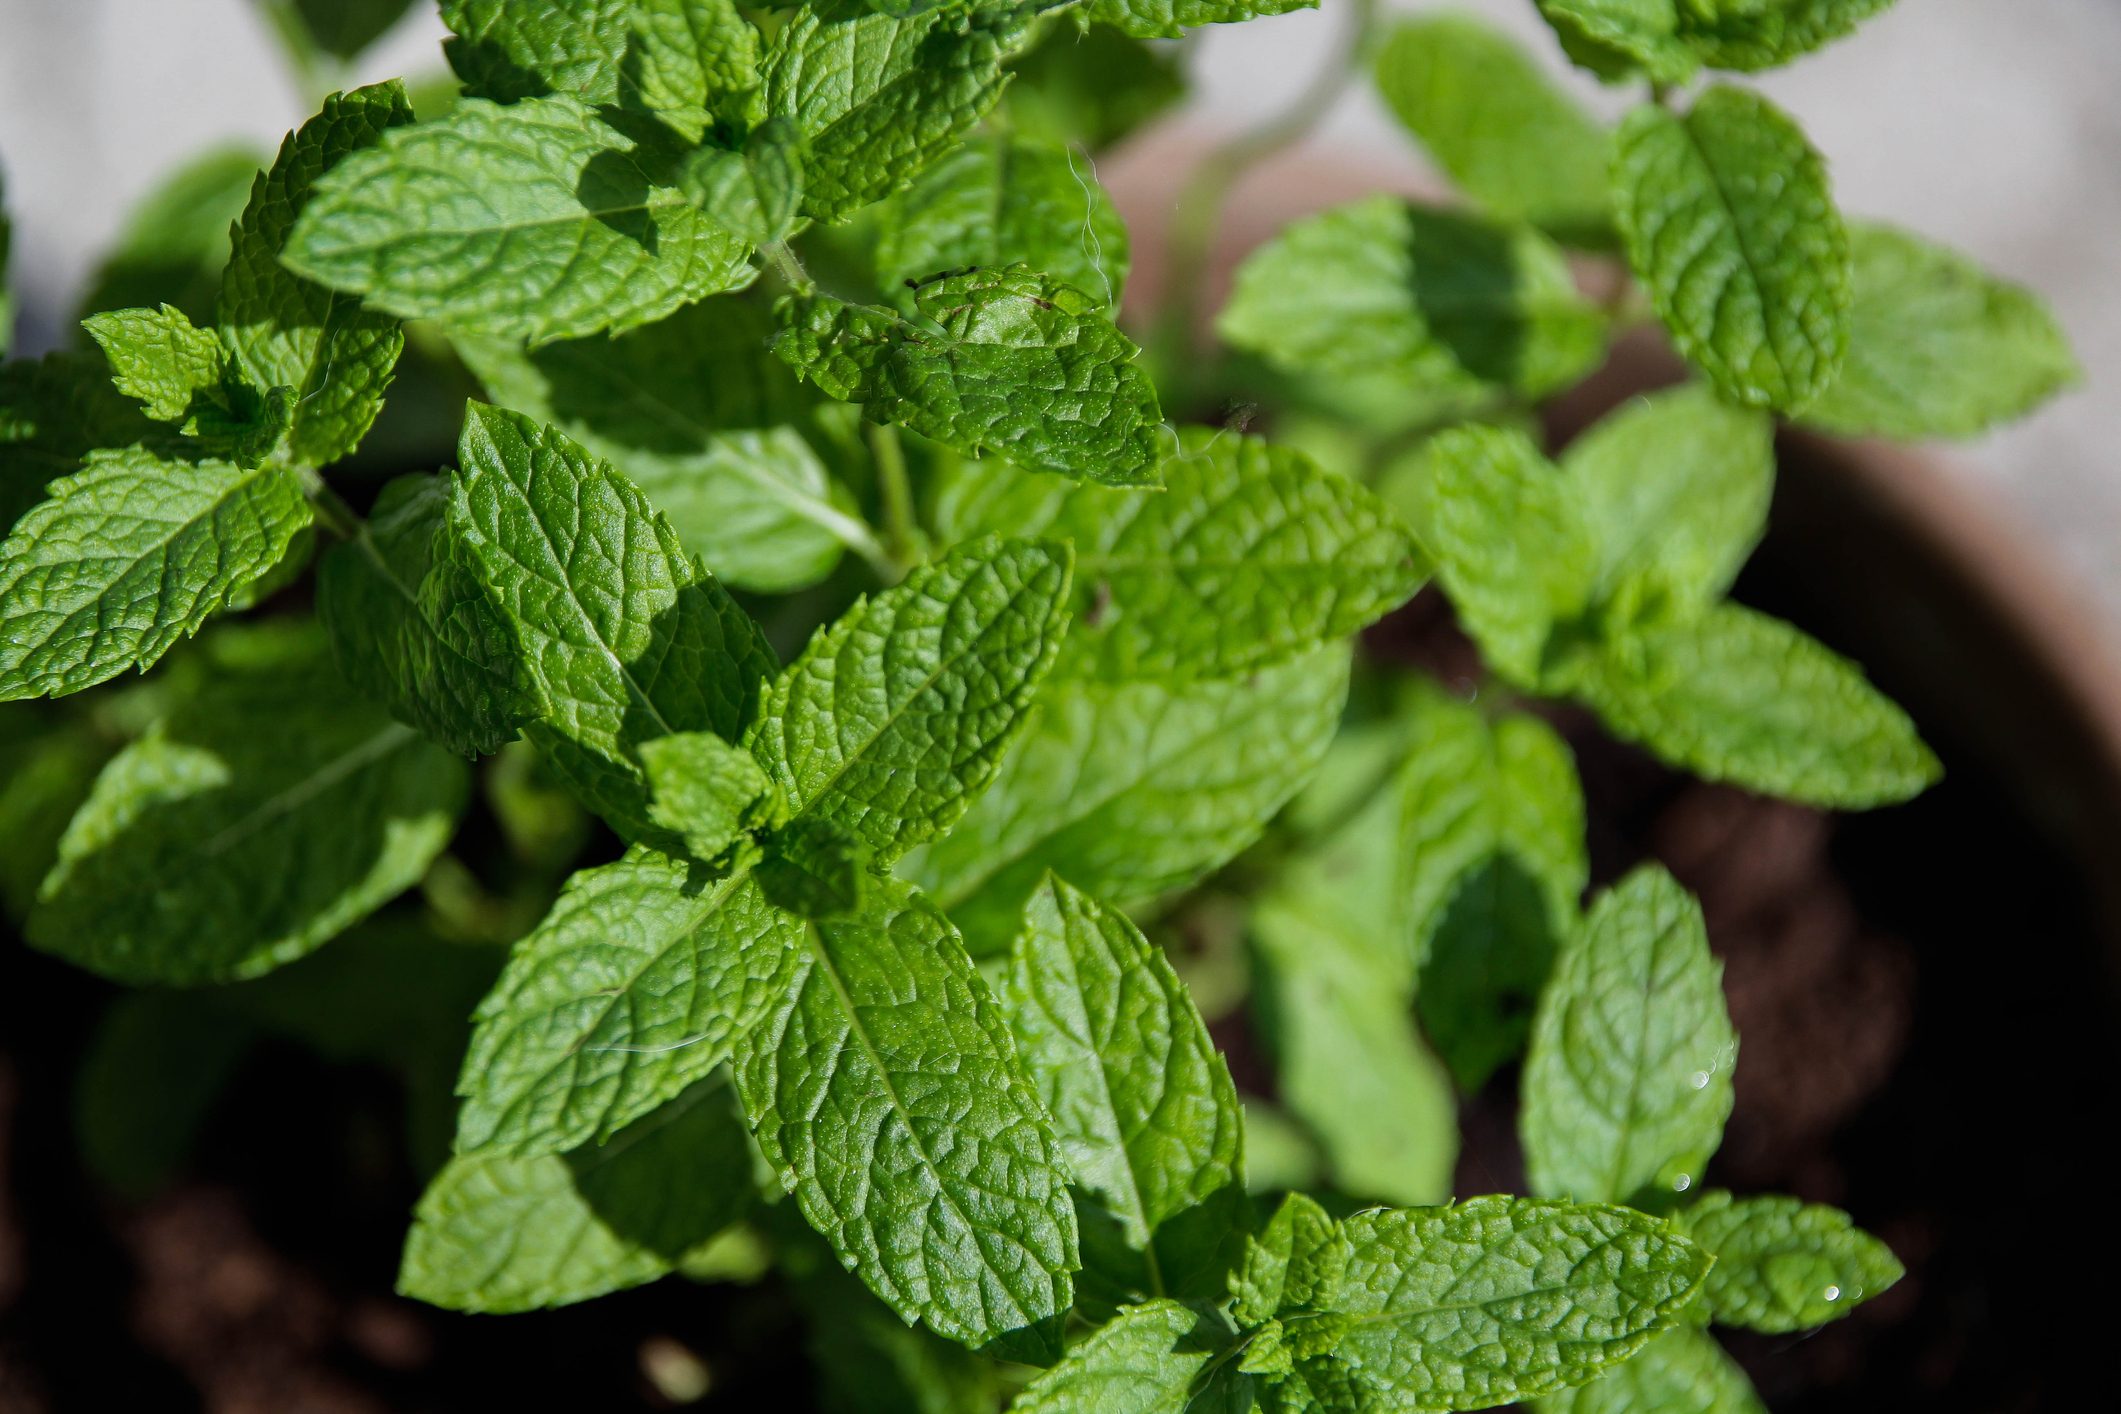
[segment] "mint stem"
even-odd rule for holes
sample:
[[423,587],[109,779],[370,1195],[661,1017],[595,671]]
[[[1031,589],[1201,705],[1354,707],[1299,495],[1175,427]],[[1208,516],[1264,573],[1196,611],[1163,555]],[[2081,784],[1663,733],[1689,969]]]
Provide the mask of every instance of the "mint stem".
[[877,474],[884,521],[885,548],[899,577],[921,558],[918,547],[918,533],[914,520],[910,483],[902,445],[896,427],[872,422],[868,427],[868,438]]

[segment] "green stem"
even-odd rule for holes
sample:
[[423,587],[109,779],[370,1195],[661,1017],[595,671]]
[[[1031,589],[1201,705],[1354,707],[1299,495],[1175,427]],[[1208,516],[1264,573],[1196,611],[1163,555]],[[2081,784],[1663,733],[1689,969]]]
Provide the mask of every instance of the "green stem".
[[306,23],[289,0],[262,0],[262,6],[302,96],[312,111],[322,106],[323,100],[337,88],[337,65],[318,51]]
[[773,268],[791,288],[804,295],[816,294],[818,287],[791,248],[783,241],[776,241],[766,247],[764,252]]
[[363,539],[367,532],[366,522],[312,469],[304,468],[300,471],[301,488],[319,523],[341,539],[351,542]]
[[1348,18],[1339,47],[1303,93],[1281,114],[1213,151],[1196,166],[1177,198],[1165,245],[1166,292],[1154,337],[1168,362],[1182,377],[1195,366],[1193,352],[1214,237],[1231,189],[1250,167],[1307,137],[1343,95],[1350,77],[1368,46],[1378,20],[1378,0],[1349,0]]
[[883,526],[885,549],[896,571],[894,577],[901,576],[920,559],[909,476],[901,442],[896,427],[872,422],[868,427],[868,438],[877,474],[884,522]]

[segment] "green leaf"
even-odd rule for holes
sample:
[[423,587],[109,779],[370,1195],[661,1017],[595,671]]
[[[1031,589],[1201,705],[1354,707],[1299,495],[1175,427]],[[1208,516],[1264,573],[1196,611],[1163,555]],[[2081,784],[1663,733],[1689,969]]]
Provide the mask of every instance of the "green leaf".
[[1822,160],[1792,119],[1750,91],[1720,85],[1706,91],[1683,117],[1654,104],[1636,108],[1616,136],[1613,178],[1617,217],[1631,264],[1681,353],[1702,369],[1725,397],[1741,404],[1795,412],[1831,384],[1848,348],[1851,287],[1848,242]]
[[119,994],[102,1014],[81,1062],[74,1090],[74,1130],[83,1161],[95,1178],[133,1202],[154,1196],[184,1164],[225,1085],[256,1040],[256,1033],[190,992],[144,991]]
[[441,18],[454,35],[444,43],[445,54],[470,94],[503,101],[560,93],[571,95],[588,105],[607,105],[617,102],[634,0],[581,0],[561,7],[544,0],[440,0]]
[[1553,685],[1592,707],[1613,732],[1706,779],[1727,781],[1758,792],[1829,808],[1861,809],[1908,799],[1939,779],[1942,768],[1905,713],[1868,682],[1859,668],[1780,620],[1726,603],[1691,619],[1635,627],[1624,639],[1602,651],[1562,665]]
[[820,633],[768,689],[746,743],[788,802],[793,822],[859,839],[882,865],[912,846],[944,834],[992,779],[1064,634],[1070,564],[1065,545],[989,538],[958,547],[942,560],[920,567],[896,586],[858,603]]
[[1403,1410],[1483,1408],[1580,1385],[1630,1356],[1679,1317],[1701,1283],[1712,1259],[1656,1220],[1625,1208],[1571,1205],[1531,1199],[1483,1197],[1445,1208],[1360,1212],[1339,1224],[1337,1274],[1280,1319],[1281,1339],[1293,1360],[1292,1383],[1335,1408],[1352,1396],[1356,1407]]
[[866,12],[854,6],[805,6],[776,35],[763,65],[766,112],[790,120],[808,144],[802,212],[820,221],[835,221],[900,189],[946,152],[992,107],[1006,84],[1002,63],[1025,39],[1036,8],[1012,2],[934,8],[901,16]]
[[1208,1402],[1196,1400],[1201,1379],[1217,1356],[1232,1343],[1232,1335],[1214,1320],[1172,1300],[1157,1300],[1127,1307],[1042,1374],[1009,1406],[1017,1414],[1203,1414]]
[[1121,486],[1156,484],[1162,412],[1149,377],[1133,362],[1140,350],[1116,328],[1096,298],[1018,265],[960,273],[928,282],[913,293],[915,317],[814,295],[784,302],[775,353],[833,398],[860,404],[872,422],[898,423],[971,455],[990,449],[1025,467]]
[[1847,360],[1833,382],[1798,416],[1801,422],[1841,434],[1900,438],[1969,437],[2030,411],[2083,376],[2064,332],[2037,295],[2024,287],[1995,278],[1958,254],[1888,227],[1857,223],[1850,228],[1854,289]]
[[479,99],[461,100],[444,119],[389,131],[375,148],[354,153],[321,177],[288,238],[281,258],[294,272],[339,290],[360,293],[375,308],[539,343],[650,322],[703,295],[741,287],[756,277],[751,252],[782,232],[773,217],[783,196],[739,154],[703,149],[681,162],[653,142],[637,140],[573,98],[554,96],[501,107]]
[[1708,67],[1755,72],[1785,64],[1853,31],[1860,23],[1890,6],[1895,0],[1721,0],[1706,7],[1681,6],[1681,19],[1686,42]]
[[304,629],[253,666],[227,669],[109,763],[70,826],[26,928],[33,943],[103,975],[127,982],[185,985],[257,976],[320,946],[417,881],[451,837],[468,788],[464,767],[344,687],[320,636]]
[[320,113],[287,138],[270,170],[256,179],[249,202],[232,233],[232,251],[218,301],[217,320],[240,371],[258,388],[294,388],[297,400],[288,454],[297,464],[318,467],[338,461],[358,445],[378,414],[404,342],[398,321],[381,312],[363,309],[357,299],[302,279],[280,263],[281,254],[322,173],[352,153],[374,147],[386,130],[411,123],[413,114],[402,84],[395,80],[327,98]]
[[1523,687],[1539,683],[1558,630],[1580,618],[1593,602],[1600,553],[1573,487],[1523,432],[1489,427],[1460,427],[1439,434],[1429,444],[1411,508],[1414,527],[1459,617],[1495,670]]
[[1559,961],[1539,1008],[1525,1069],[1520,1123],[1530,1184],[1537,1193],[1586,1201],[1649,1201],[1696,1188],[1730,1113],[1737,1042],[1721,992],[1722,965],[1711,956],[1699,904],[1657,866],[1644,866],[1598,898]]
[[1101,301],[1105,308],[1116,310],[1128,268],[1127,230],[1110,198],[1097,183],[1089,161],[1063,145],[997,134],[968,144],[940,162],[887,204],[880,216],[875,260],[878,282],[887,289],[966,267],[1024,264]]
[[1589,1384],[1539,1401],[1539,1414],[1767,1414],[1746,1375],[1706,1332],[1681,1328],[1662,1332],[1631,1359]]
[[564,437],[519,415],[473,403],[467,412],[447,522],[451,558],[478,576],[499,612],[514,626],[518,652],[545,713],[528,731],[582,800],[624,835],[654,837],[646,786],[635,752],[641,741],[673,732],[706,730],[733,741],[740,734],[775,663],[758,627],[681,545],[675,533],[631,483]]
[[180,454],[188,450],[165,428],[147,419],[136,402],[120,393],[112,383],[110,365],[102,355],[60,351],[39,359],[0,363],[0,525],[11,529],[24,513],[43,499],[48,482],[78,471],[92,450],[142,443]]
[[398,24],[410,7],[410,0],[293,0],[293,5],[311,39],[323,52],[343,61],[354,59]]
[[901,887],[886,893],[866,918],[807,925],[808,949],[785,1008],[742,1042],[737,1074],[744,1104],[766,1159],[846,1264],[902,1316],[965,1344],[979,1345],[1054,1317],[1070,1306],[1077,1233],[1061,1146],[1014,1051],[1008,1029],[946,918],[918,895]]
[[760,35],[733,0],[634,0],[632,37],[620,79],[629,96],[690,141],[698,142],[725,101],[760,86]]
[[1125,33],[1140,38],[1176,38],[1186,29],[1213,23],[1231,23],[1318,6],[1318,0],[1090,0],[1081,13],[1084,23],[1100,22],[1112,25]]
[[47,499],[23,516],[0,550],[0,700],[77,692],[134,667],[146,669],[238,592],[277,566],[312,515],[291,472],[266,466],[245,469],[224,461],[172,461],[139,447],[91,453],[80,472],[51,482]]
[[871,852],[862,839],[837,831],[830,822],[817,819],[802,820],[767,839],[765,855],[757,867],[761,887],[776,906],[797,917],[814,920],[833,920],[857,917],[866,911],[875,886],[876,870]]
[[1509,392],[1536,399],[1572,384],[1603,360],[1608,330],[1604,316],[1577,291],[1561,250],[1535,231],[1492,223],[1473,215],[1418,207],[1394,197],[1376,195],[1297,222],[1244,261],[1217,327],[1224,340],[1289,372],[1390,378],[1428,396],[1471,404]]
[[639,751],[651,791],[650,816],[658,824],[680,837],[693,858],[712,862],[751,831],[769,826],[778,812],[778,798],[771,783],[750,753],[708,732],[679,732],[645,741]]
[[1527,221],[1561,238],[1601,242],[1610,238],[1609,135],[1551,82],[1543,69],[1508,36],[1472,16],[1449,13],[1401,21],[1376,56],[1375,75],[1382,97],[1461,191],[1498,218]]
[[58,844],[70,819],[88,794],[99,772],[115,749],[89,719],[48,710],[40,704],[14,704],[0,708],[0,911],[18,925],[34,901],[38,886],[56,858]]
[[771,335],[768,317],[753,304],[720,299],[685,307],[668,318],[619,335],[551,343],[531,352],[505,341],[458,337],[455,345],[494,401],[565,432],[637,484],[718,577],[735,587],[782,593],[809,585],[829,575],[845,545],[877,559],[882,552],[845,492],[832,481],[803,425],[819,401],[781,363],[760,357]]
[[1302,1193],[1287,1194],[1259,1234],[1248,1239],[1242,1264],[1231,1280],[1232,1315],[1246,1327],[1257,1327],[1286,1314],[1329,1310],[1345,1275],[1348,1252],[1338,1225],[1317,1201]]
[[1029,137],[1099,152],[1136,130],[1183,98],[1185,84],[1174,58],[1157,47],[1132,38],[1108,25],[1055,24],[1011,65],[1016,80],[1005,89],[1001,110],[1012,128]]
[[1686,82],[1698,70],[1700,59],[1680,38],[1681,18],[1679,0],[1537,0],[1540,11],[1556,32],[1570,58],[1610,82],[1640,74],[1655,83],[1674,85]]
[[1636,399],[1599,422],[1569,447],[1561,465],[1576,492],[1598,552],[1598,599],[1674,606],[1691,613],[1717,601],[1729,587],[1763,533],[1774,483],[1773,425],[1765,414],[1732,407],[1703,386],[1691,386]]
[[[1158,1296],[1174,1290],[1184,1272],[1165,1270],[1159,1230],[1222,1193],[1241,1193],[1243,1120],[1231,1076],[1189,994],[1160,949],[1151,945],[1125,916],[1050,875],[1030,900],[1013,950],[1002,1002],[1025,1064],[1056,1128],[1075,1183],[1099,1200],[1131,1250],[1145,1253],[1149,1289]],[[1219,1296],[1213,1285],[1189,1295]]]
[[[1457,1161],[1457,1103],[1448,1073],[1416,1034],[1406,967],[1394,940],[1359,932],[1326,889],[1332,880],[1321,871],[1307,885],[1278,891],[1259,902],[1250,919],[1254,950],[1254,1000],[1274,1061],[1281,1099],[1311,1131],[1339,1190],[1365,1200],[1421,1204],[1451,1197],[1451,1173]],[[1378,829],[1371,816],[1356,816],[1367,829]]]
[[1522,1048],[1541,991],[1561,942],[1573,930],[1577,904],[1587,879],[1582,795],[1568,747],[1550,727],[1530,715],[1512,714],[1497,720],[1426,685],[1403,707],[1411,750],[1397,780],[1404,813],[1402,854],[1408,861],[1412,945],[1419,969],[1417,1005],[1424,1028],[1464,1092],[1473,1093]]
[[1224,431],[1190,428],[1179,433],[1179,453],[1162,461],[1163,491],[1116,490],[1067,482],[1010,467],[960,463],[938,494],[937,533],[954,540],[989,529],[1070,541],[1076,554],[1075,619],[1058,672],[1116,680],[1152,678],[1167,682],[1230,676],[1280,662],[1356,631],[1413,597],[1425,574],[1424,560],[1393,512],[1356,481],[1325,472],[1298,451]]
[[756,1199],[748,1140],[722,1080],[711,1077],[614,1136],[607,1144],[570,1154],[515,1157],[489,1152],[457,1156],[431,1181],[421,1198],[407,1239],[397,1283],[399,1294],[454,1310],[503,1314],[569,1304],[657,1279],[746,1213]]
[[1157,683],[1054,683],[1041,694],[1033,719],[992,785],[945,839],[906,861],[901,871],[928,889],[981,953],[999,951],[1014,935],[1024,902],[1049,870],[1115,907],[1128,908],[1194,882],[1241,852],[1315,769],[1336,729],[1347,690],[1348,650],[1337,646],[1246,677],[1172,687]]
[[738,1037],[783,1003],[801,948],[800,924],[769,904],[748,871],[720,874],[637,847],[618,862],[575,874],[544,921],[516,946],[498,983],[480,1006],[460,1080],[459,1153],[487,1150],[524,1159],[604,1141],[703,1077],[729,1055]]
[[158,309],[130,309],[97,314],[84,321],[84,327],[106,354],[117,390],[139,401],[148,416],[162,422],[177,422],[193,414],[194,404],[222,401],[229,374],[228,353],[214,330],[195,328],[182,312],[166,304]]
[[123,229],[94,272],[77,314],[82,317],[105,311],[169,303],[197,322],[209,322],[230,249],[230,230],[242,213],[257,174],[268,162],[266,155],[246,144],[214,148],[182,164],[130,210]]
[[327,550],[319,567],[316,590],[318,615],[329,631],[340,668],[350,682],[388,705],[393,714],[459,755],[473,757],[495,752],[537,714],[537,703],[516,660],[514,631],[466,565],[450,559],[451,542],[443,529],[451,493],[447,478],[416,473],[390,481],[378,497],[360,536]]
[[1711,1191],[1676,1217],[1674,1225],[1717,1257],[1704,1291],[1705,1313],[1718,1322],[1778,1335],[1803,1331],[1841,1317],[1898,1282],[1905,1271],[1886,1244],[1855,1226],[1849,1216],[1837,1209],[1780,1196],[1735,1199],[1728,1192]]
[[823,1414],[992,1414],[1002,1403],[1003,1379],[999,1363],[915,1326],[910,1326],[855,1279],[844,1274],[829,1247],[791,1216],[775,1234],[775,1264],[792,1288],[808,1324],[807,1348]]

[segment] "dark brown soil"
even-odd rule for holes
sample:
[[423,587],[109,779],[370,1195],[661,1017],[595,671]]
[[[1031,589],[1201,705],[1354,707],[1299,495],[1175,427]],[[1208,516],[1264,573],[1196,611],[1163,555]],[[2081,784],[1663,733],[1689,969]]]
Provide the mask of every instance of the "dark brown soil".
[[[1909,807],[1837,818],[1682,779],[1564,715],[1586,782],[1598,882],[1654,855],[1702,896],[1742,1040],[1736,1110],[1712,1182],[1839,1203],[1890,1241],[1910,1267],[1907,1281],[1848,1320],[1809,1337],[1731,1342],[1779,1414],[1899,1410],[2031,1411],[2107,1407],[2105,1300],[2090,1278],[2121,1268],[2121,1236],[2081,1201],[2100,1138],[2114,1129],[2112,935],[2099,916],[2094,884],[2015,772],[1999,774],[1995,722],[1959,699],[1999,683],[2039,696],[2030,668],[1979,682],[1944,649],[1895,655],[1877,623],[1845,610],[1862,581],[1819,581],[1817,525],[1772,539],[1740,593],[1858,653],[1925,724],[1950,769],[1946,783]],[[112,1410],[330,1414],[506,1408],[663,1409],[647,1367],[676,1353],[703,1361],[714,1383],[699,1409],[808,1408],[799,1325],[777,1287],[713,1288],[672,1281],[564,1311],[499,1319],[450,1316],[395,1298],[390,1281],[416,1182],[400,1141],[403,1100],[383,1073],[330,1065],[293,1048],[268,1048],[239,1071],[183,1180],[139,1204],[102,1194],[82,1170],[71,1135],[71,1089],[88,1032],[111,990],[0,939],[0,1414]],[[1509,1189],[1519,1181],[1507,1074],[1467,1111],[1466,1190]],[[1426,598],[1388,631],[1394,645],[1449,674],[1465,662],[1439,606]],[[2111,791],[2086,765],[2075,787]]]

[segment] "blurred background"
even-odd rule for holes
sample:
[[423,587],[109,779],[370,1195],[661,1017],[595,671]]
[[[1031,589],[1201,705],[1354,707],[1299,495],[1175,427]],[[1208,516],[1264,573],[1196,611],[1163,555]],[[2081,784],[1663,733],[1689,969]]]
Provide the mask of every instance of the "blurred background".
[[[1831,163],[1839,197],[1849,212],[1906,224],[2040,290],[2058,310],[2088,371],[2087,383],[2022,423],[1949,453],[1949,470],[2044,545],[2072,588],[2097,598],[2099,630],[2121,647],[2121,478],[2112,467],[2121,409],[2108,392],[2121,377],[2121,266],[2113,259],[2113,231],[2121,227],[2121,85],[2113,82],[2110,57],[2121,50],[2121,5],[2109,0],[2042,0],[2032,7],[1987,0],[1905,0],[1858,32],[1760,83],[1798,116]],[[135,203],[174,165],[214,145],[243,140],[269,151],[311,108],[281,57],[261,0],[0,0],[0,155],[16,225],[14,277],[25,353],[65,338],[59,322]],[[1236,130],[1287,99],[1331,49],[1342,0],[1325,0],[1320,10],[1194,33],[1196,97],[1159,139]],[[1366,87],[1350,92],[1318,134],[1316,155],[1373,173],[1372,186],[1428,181],[1425,162]],[[1529,0],[1390,0],[1395,9],[1468,9],[1517,33],[1593,106],[1614,114],[1626,100],[1567,67]],[[440,73],[440,24],[431,5],[420,4],[357,65],[356,81]]]

